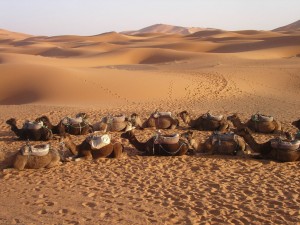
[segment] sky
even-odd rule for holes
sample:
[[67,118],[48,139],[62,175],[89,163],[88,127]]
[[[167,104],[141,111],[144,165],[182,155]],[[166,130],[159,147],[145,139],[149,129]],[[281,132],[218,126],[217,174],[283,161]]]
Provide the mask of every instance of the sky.
[[113,31],[119,32],[123,31],[140,29],[151,25],[160,23],[181,26],[194,27],[215,28],[227,30],[247,30],[251,29],[260,30],[269,30],[292,23],[300,19],[300,0],[149,0],[145,1],[141,0],[0,0],[0,29],[4,29],[12,31],[36,35],[49,35],[49,36],[66,34],[91,35]]

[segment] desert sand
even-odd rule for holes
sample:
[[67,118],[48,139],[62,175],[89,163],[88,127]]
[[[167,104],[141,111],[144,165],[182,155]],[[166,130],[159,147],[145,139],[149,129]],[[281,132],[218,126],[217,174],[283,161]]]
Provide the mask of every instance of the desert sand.
[[[0,30],[0,188],[0,224],[231,224],[297,224],[300,220],[300,162],[282,163],[245,157],[203,155],[176,157],[144,157],[116,132],[110,134],[125,145],[125,153],[121,159],[103,159],[95,161],[68,162],[54,168],[48,169],[18,171],[6,168],[9,157],[23,145],[10,130],[5,121],[12,117],[16,118],[19,128],[26,119],[33,120],[42,115],[47,115],[55,125],[65,116],[73,116],[79,112],[86,112],[92,124],[110,113],[125,113],[128,117],[133,111],[145,118],[156,109],[178,113],[186,109],[194,118],[206,112],[228,116],[239,112],[244,121],[256,112],[271,115],[282,122],[284,130],[294,133],[298,130],[290,124],[300,117],[300,31],[228,31],[208,29],[185,35],[179,34],[145,33],[130,35],[112,32],[93,36],[58,36],[54,37],[34,36]],[[146,141],[156,132],[151,129],[135,131],[139,140]],[[195,131],[197,140],[204,141],[212,132]],[[263,142],[277,136],[255,134],[256,141]],[[188,127],[180,120],[181,129],[164,133],[182,132]],[[76,143],[80,143],[86,136],[71,136]],[[50,141],[52,147],[59,149],[59,144],[57,139]]]

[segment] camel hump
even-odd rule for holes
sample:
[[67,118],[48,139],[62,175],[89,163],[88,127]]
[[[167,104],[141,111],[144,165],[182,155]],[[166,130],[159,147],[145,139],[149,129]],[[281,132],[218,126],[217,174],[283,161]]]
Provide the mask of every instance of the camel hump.
[[87,137],[86,140],[90,145],[93,150],[98,150],[103,147],[111,143],[111,139],[109,135],[105,134],[104,135],[100,135],[94,134],[94,135]]
[[271,144],[272,148],[284,150],[295,150],[299,149],[300,145],[300,140],[286,141],[282,140],[278,138],[271,140]]
[[251,119],[253,120],[251,121],[260,122],[271,122],[275,119],[271,116],[269,116],[261,114],[255,114],[253,115],[252,115]]
[[157,111],[153,113],[152,116],[152,117],[156,118],[163,117],[172,117],[172,113],[170,112],[161,112]]
[[222,115],[214,115],[208,112],[208,113],[203,114],[202,117],[202,118],[211,120],[220,121],[225,117]]
[[48,154],[50,149],[50,145],[49,144],[45,144],[43,145],[31,145],[33,146],[26,145],[21,148],[21,154],[24,155],[40,156],[44,156]]
[[39,130],[40,129],[43,127],[43,123],[42,121],[38,122],[34,121],[33,122],[29,121],[25,121],[25,123],[23,125],[23,129]]
[[177,144],[179,141],[179,137],[180,137],[178,133],[177,134],[169,135],[163,135],[158,133],[155,137],[154,142],[156,144]]

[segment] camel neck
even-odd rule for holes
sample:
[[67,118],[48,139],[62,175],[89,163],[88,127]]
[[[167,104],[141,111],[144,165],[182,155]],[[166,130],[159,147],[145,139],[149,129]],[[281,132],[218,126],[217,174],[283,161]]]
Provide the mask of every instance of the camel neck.
[[21,136],[21,129],[20,129],[14,124],[9,125],[11,126],[11,130],[19,137]]
[[236,118],[232,120],[233,125],[237,128],[239,129],[243,127],[244,125],[241,121],[239,117],[236,117]]
[[70,140],[67,142],[66,143],[66,147],[71,151],[73,155],[77,155],[78,153],[78,149],[74,142]]
[[243,135],[243,137],[252,150],[255,152],[261,153],[261,145],[257,143],[251,134],[245,134],[247,135]]
[[146,151],[146,148],[145,143],[143,143],[139,142],[135,136],[133,137],[132,137],[129,139],[128,139],[131,144],[138,150],[144,152]]

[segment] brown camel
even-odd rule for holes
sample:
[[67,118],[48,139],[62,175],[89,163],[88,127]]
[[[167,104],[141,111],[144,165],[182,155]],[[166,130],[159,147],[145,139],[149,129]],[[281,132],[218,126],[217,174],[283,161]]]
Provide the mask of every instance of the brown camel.
[[51,130],[45,126],[41,123],[40,124],[26,121],[21,129],[18,128],[16,124],[16,119],[14,118],[12,118],[6,121],[6,123],[10,126],[12,131],[22,140],[27,140],[40,141],[38,140],[46,141],[51,139],[53,135]]
[[125,116],[126,115],[120,114],[122,115],[112,116],[107,116],[103,118],[102,119],[101,121],[94,124],[93,125],[93,131],[101,131],[108,132],[121,131],[125,132],[132,129],[132,125]]
[[173,118],[169,115],[158,115],[156,118],[155,114],[153,114],[144,122],[142,122],[142,121],[138,114],[134,113],[133,113],[129,119],[129,121],[133,124],[131,125],[135,127],[138,129],[150,128],[163,129],[174,129],[179,125],[179,121],[178,120]]
[[216,131],[225,132],[229,127],[228,121],[221,115],[217,116],[214,116],[209,113],[204,114],[196,119],[191,119],[191,118],[187,111],[183,111],[178,114],[184,122],[184,123],[188,124],[191,128],[198,130],[205,131]]
[[164,144],[156,143],[156,137],[151,137],[148,141],[144,142],[139,142],[135,135],[133,131],[131,130],[132,131],[128,131],[121,134],[121,137],[129,140],[129,141],[137,150],[142,152],[146,155],[150,155],[169,156],[180,156],[185,155],[188,151],[188,144],[186,143],[182,140],[177,141],[176,143],[168,144]]
[[292,121],[292,125],[296,127],[300,130],[300,119],[298,120],[297,120],[293,122]]
[[70,135],[66,134],[60,138],[60,143],[64,146],[71,151],[71,152],[75,157],[76,158],[82,158],[88,160],[102,158],[120,158],[124,149],[124,148],[122,144],[118,142],[110,143],[104,146],[99,149],[92,149],[91,145],[89,142],[89,138],[85,139],[81,144],[77,145],[72,141]]
[[[37,123],[38,122],[42,121],[53,133],[54,134],[65,135],[63,134],[68,133],[74,135],[83,135],[94,132],[92,126],[88,124],[84,117],[78,116],[81,115],[87,115],[83,113],[81,113],[77,115],[75,119],[69,118],[67,117],[62,120],[56,125],[52,125],[52,124],[47,116],[43,116],[36,119]],[[82,119],[79,123],[75,120],[79,118],[83,118]]]
[[259,118],[259,114],[252,116],[252,118],[245,123],[242,123],[238,115],[237,114],[233,114],[233,115],[228,117],[227,119],[231,121],[232,121],[233,124],[238,130],[244,127],[248,127],[250,129],[255,132],[262,133],[280,133],[282,132],[281,127],[281,123],[277,121],[272,118],[270,120],[266,121],[262,121],[255,118]]
[[191,146],[195,152],[204,153],[214,154],[231,155],[242,155],[249,154],[249,153],[246,149],[246,144],[242,137],[238,136],[233,133],[224,133],[226,134],[216,133],[212,134],[204,143],[198,142],[195,140],[194,136],[194,132],[190,131],[186,132],[181,135],[186,138]]
[[[294,140],[292,141],[288,140],[272,139],[264,143],[257,143],[251,133],[252,132],[249,128],[245,127],[237,131],[237,134],[243,137],[247,143],[253,151],[258,153],[265,159],[269,159],[284,162],[288,162],[299,161],[300,159],[300,149],[299,147],[300,141]],[[281,143],[283,143],[283,147],[279,147]],[[288,146],[289,148],[284,147],[284,146]]]
[[[15,153],[7,159],[4,161],[8,162],[8,167],[10,168],[12,167],[19,170],[27,169],[31,169],[50,168],[59,165],[61,162],[61,158],[58,151],[50,148],[46,155],[41,156],[35,155],[29,152],[28,151],[25,155],[23,150],[25,146],[23,146],[19,151]],[[41,145],[34,145],[35,149],[41,147]]]

